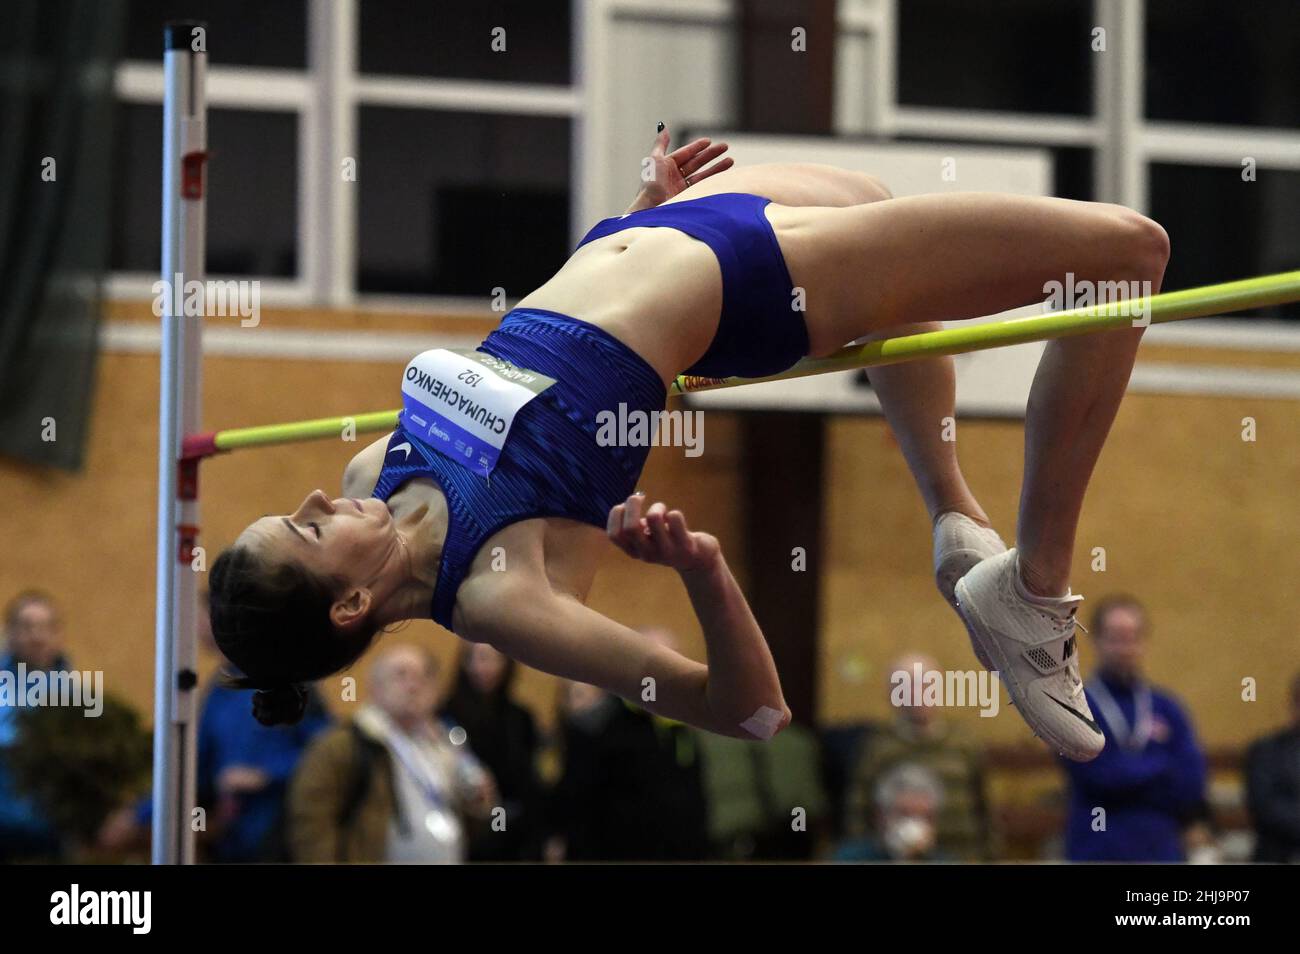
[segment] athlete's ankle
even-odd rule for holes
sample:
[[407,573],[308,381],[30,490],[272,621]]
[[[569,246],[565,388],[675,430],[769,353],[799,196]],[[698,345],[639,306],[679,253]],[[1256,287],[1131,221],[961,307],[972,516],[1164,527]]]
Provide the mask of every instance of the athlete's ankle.
[[1069,595],[1068,573],[1058,574],[1051,574],[1038,567],[1031,561],[1024,558],[1021,554],[1017,552],[1017,570],[1016,579],[1023,596],[1039,599],[1059,599]]
[[986,529],[992,529],[991,522],[983,510],[976,504],[939,505],[931,514],[932,529],[946,513],[959,513]]

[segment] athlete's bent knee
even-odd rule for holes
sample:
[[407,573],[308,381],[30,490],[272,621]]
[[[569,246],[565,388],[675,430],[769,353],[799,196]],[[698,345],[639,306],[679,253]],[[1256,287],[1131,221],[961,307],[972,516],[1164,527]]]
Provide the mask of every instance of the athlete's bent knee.
[[1158,222],[1127,207],[1118,205],[1107,206],[1117,221],[1119,242],[1116,248],[1120,261],[1125,268],[1134,269],[1144,276],[1159,276],[1163,274],[1170,256],[1170,240],[1166,231]]

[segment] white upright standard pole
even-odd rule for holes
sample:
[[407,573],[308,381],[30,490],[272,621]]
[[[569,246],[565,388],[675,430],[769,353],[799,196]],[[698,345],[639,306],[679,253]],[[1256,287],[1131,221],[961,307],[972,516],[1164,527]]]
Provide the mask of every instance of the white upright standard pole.
[[197,585],[191,562],[197,531],[197,461],[181,461],[182,437],[199,430],[199,411],[202,314],[187,314],[186,301],[206,301],[206,297],[186,294],[205,275],[206,96],[207,39],[205,25],[189,22],[168,23],[164,31],[164,59],[161,330],[160,373],[155,701],[153,768],[152,856],[154,864],[190,864],[194,859],[195,721]]

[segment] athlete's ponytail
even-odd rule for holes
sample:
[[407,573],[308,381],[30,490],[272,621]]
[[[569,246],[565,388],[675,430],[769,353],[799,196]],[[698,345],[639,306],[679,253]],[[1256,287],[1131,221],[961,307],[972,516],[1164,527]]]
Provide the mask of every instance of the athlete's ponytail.
[[235,546],[223,552],[212,565],[209,580],[209,605],[212,631],[219,650],[239,672],[222,679],[228,687],[254,690],[253,715],[264,725],[295,723],[303,717],[307,698],[305,683],[316,681],[348,667],[371,645],[379,627],[367,625],[347,633],[333,627],[329,611],[342,582],[317,577],[295,561],[269,563],[247,546]]

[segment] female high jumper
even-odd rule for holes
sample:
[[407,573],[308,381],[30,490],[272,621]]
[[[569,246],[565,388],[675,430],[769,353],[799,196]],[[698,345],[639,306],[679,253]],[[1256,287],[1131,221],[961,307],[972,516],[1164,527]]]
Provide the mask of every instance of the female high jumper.
[[[671,152],[661,129],[651,154],[653,173],[626,214],[598,222],[555,276],[521,300],[474,352],[429,351],[413,359],[402,379],[405,408],[396,430],[362,450],[346,465],[339,499],[315,489],[291,514],[259,518],[213,564],[210,581],[212,630],[264,723],[294,721],[301,713],[303,686],[353,664],[385,626],[428,617],[467,640],[486,643],[536,669],[597,686],[700,729],[747,739],[769,739],[790,720],[771,653],[714,536],[690,527],[683,513],[635,492],[649,447],[614,445],[597,435],[600,412],[663,410],[669,385],[680,372],[716,377],[770,375],[859,339],[907,334],[1040,301],[1050,281],[1138,281],[1158,292],[1170,249],[1162,226],[1123,206],[1046,197],[961,192],[894,198],[875,177],[820,164],[775,164],[733,169],[723,146],[702,139]],[[1128,382],[1143,328],[1133,327],[1048,341],[1027,399],[1024,467],[1014,548],[1007,549],[966,484],[943,428],[956,403],[953,361],[946,357],[873,368],[869,375],[932,519],[937,588],[963,619],[981,664],[1000,673],[1016,709],[1039,737],[1072,760],[1093,759],[1105,744],[1082,691],[1074,635],[1077,603],[1068,586],[1076,528],[1087,484]],[[707,640],[707,665],[686,658],[584,605],[610,542],[637,559],[677,570]]]

